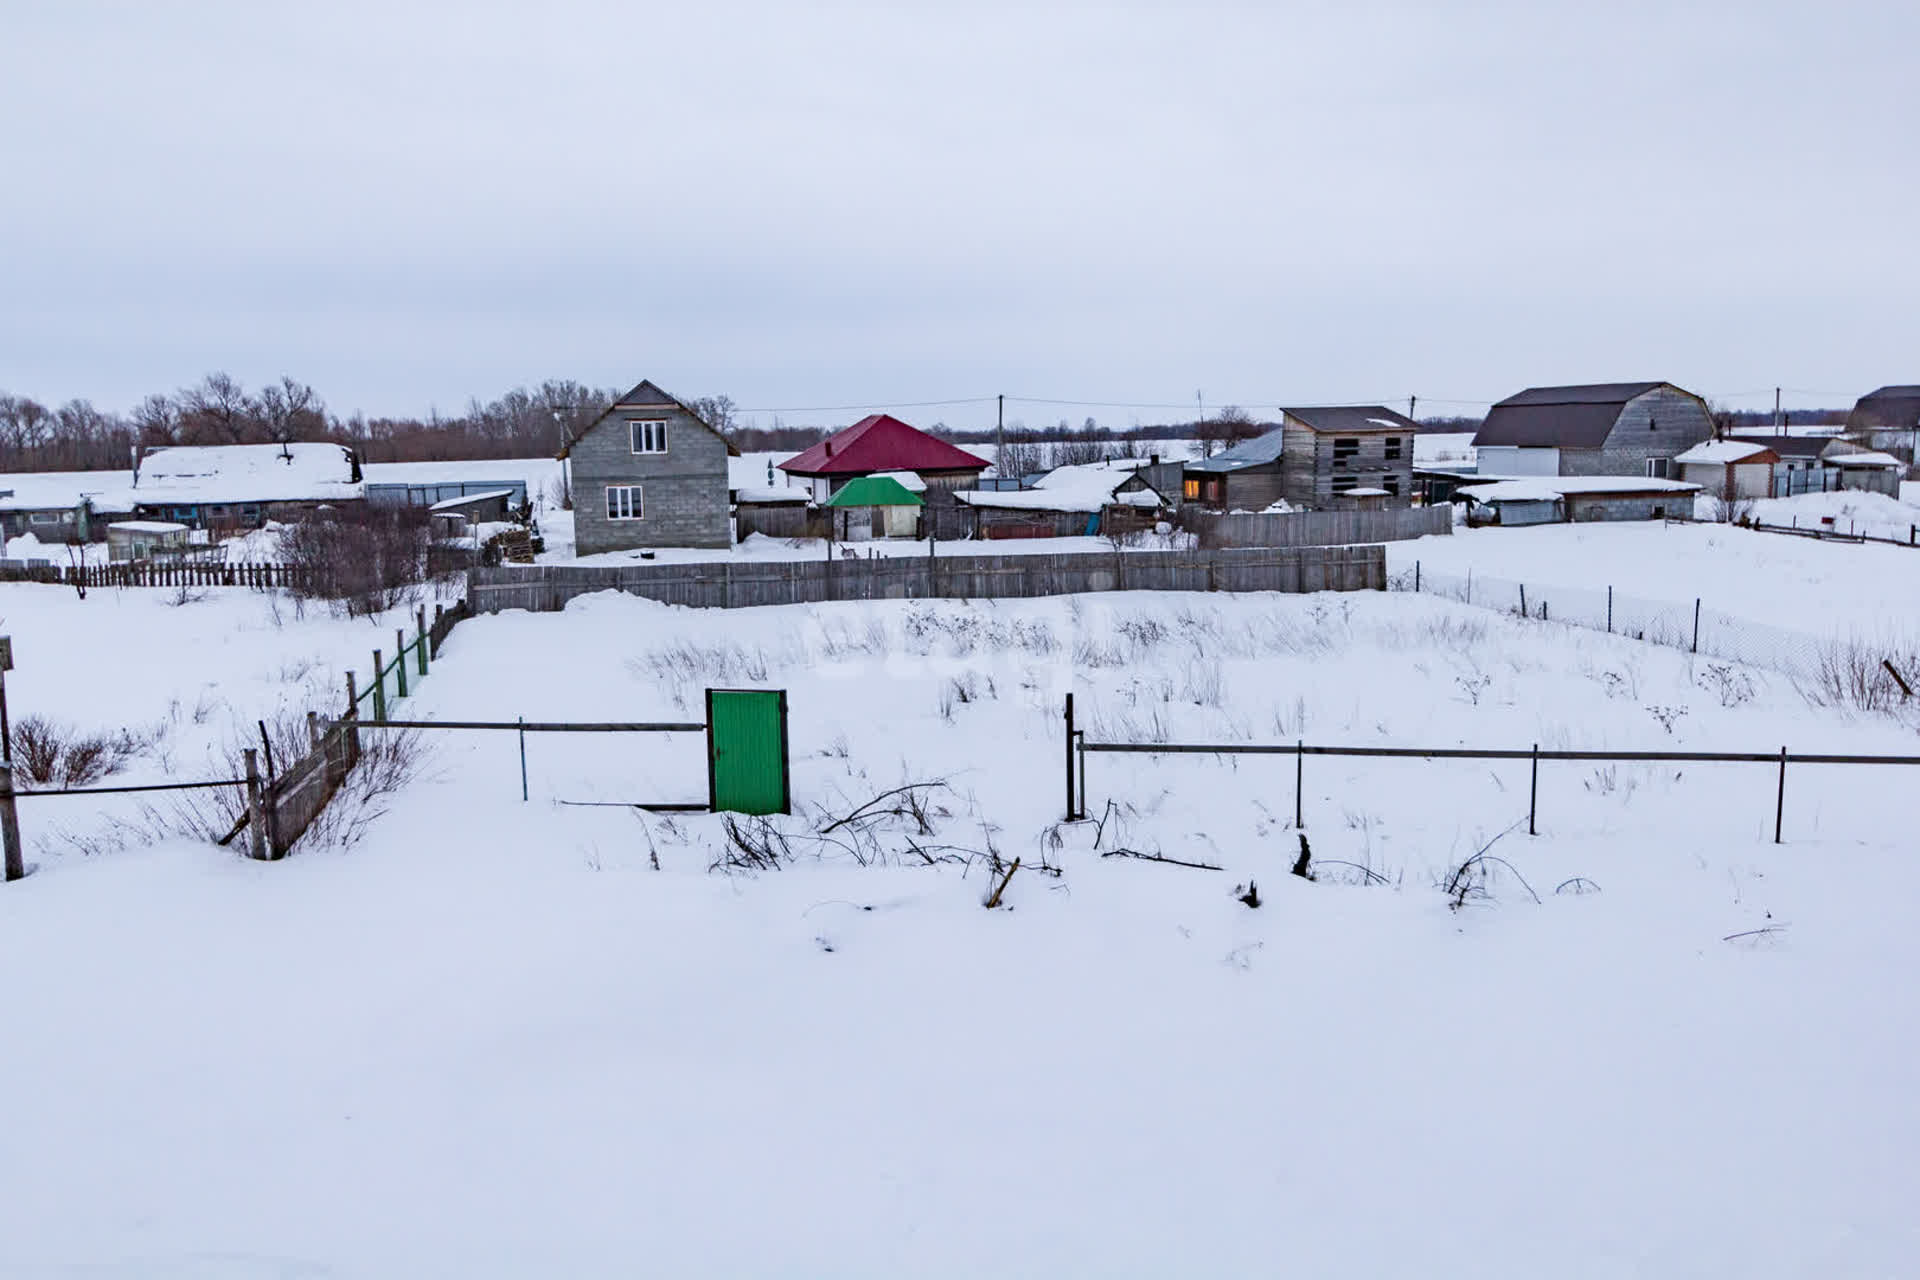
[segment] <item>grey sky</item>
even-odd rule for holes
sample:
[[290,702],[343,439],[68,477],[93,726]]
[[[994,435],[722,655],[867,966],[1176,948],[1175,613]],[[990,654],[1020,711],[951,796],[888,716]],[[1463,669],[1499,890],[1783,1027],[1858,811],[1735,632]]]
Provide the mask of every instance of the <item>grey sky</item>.
[[[0,389],[117,408],[223,368],[252,385],[286,372],[316,384],[336,411],[419,413],[551,375],[621,385],[645,375],[684,395],[725,393],[749,408],[876,404],[995,394],[1179,404],[1394,399],[1485,401],[1530,383],[1662,376],[1718,397],[1786,384],[1790,403],[1842,403],[1882,382],[1920,380],[1920,105],[1912,65],[1920,8],[1910,3],[1743,4],[825,5],[88,3],[0,0]],[[1018,405],[1025,420],[1170,418],[1176,411]],[[914,410],[915,422],[990,423],[990,405]]]

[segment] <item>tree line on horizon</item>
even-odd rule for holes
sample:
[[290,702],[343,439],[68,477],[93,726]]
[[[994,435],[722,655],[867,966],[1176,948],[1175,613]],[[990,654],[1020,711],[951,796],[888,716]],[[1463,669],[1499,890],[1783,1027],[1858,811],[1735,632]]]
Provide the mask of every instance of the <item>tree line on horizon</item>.
[[[136,451],[162,446],[332,441],[352,448],[368,463],[552,456],[609,407],[620,391],[558,378],[516,388],[490,400],[472,399],[463,414],[397,417],[333,414],[312,385],[286,376],[253,392],[222,371],[178,391],[149,395],[127,414],[102,410],[84,398],[54,406],[0,390],[0,472],[129,469]],[[1076,428],[1065,419],[1046,427],[1016,421],[1005,428],[954,430],[937,421],[925,429],[957,443],[990,443],[1002,434],[1011,453],[1002,466],[1012,475],[1036,468],[1043,457],[1053,465],[1148,453],[1157,440],[1198,440],[1206,456],[1272,428],[1242,409],[1229,405],[1205,419],[1114,428],[1088,417]],[[691,398],[685,403],[743,452],[802,450],[838,429],[827,425],[748,425],[729,396]],[[1771,425],[1771,412],[1715,409],[1723,429],[1757,429]],[[1423,420],[1422,430],[1474,431],[1478,416]],[[1796,423],[1845,422],[1845,409],[1793,413]]]

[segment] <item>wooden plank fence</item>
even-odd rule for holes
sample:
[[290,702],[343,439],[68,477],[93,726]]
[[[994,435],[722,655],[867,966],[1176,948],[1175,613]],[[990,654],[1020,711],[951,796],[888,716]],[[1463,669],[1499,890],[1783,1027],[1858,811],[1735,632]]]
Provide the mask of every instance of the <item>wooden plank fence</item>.
[[1281,549],[1263,548],[1178,552],[1124,551],[1106,554],[910,556],[737,563],[726,561],[600,567],[554,565],[481,567],[468,571],[467,605],[475,614],[517,609],[554,612],[579,595],[611,590],[690,607],[733,608],[834,601],[918,598],[1019,598],[1120,590],[1315,592],[1385,589],[1385,549],[1377,545]]
[[1182,524],[1197,535],[1202,548],[1280,548],[1332,546],[1405,540],[1430,535],[1451,535],[1453,518],[1450,503],[1432,506],[1370,510],[1327,510],[1278,513],[1212,513],[1188,507],[1182,513]]

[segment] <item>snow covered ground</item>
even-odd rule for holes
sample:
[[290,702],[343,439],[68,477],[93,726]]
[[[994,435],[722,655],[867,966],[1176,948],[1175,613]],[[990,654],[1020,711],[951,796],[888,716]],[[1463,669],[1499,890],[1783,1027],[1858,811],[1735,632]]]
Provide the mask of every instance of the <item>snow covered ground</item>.
[[[1543,767],[1540,837],[1525,835],[1526,765],[1310,758],[1302,801],[1320,880],[1295,879],[1292,760],[1095,755],[1088,765],[1094,823],[1062,825],[1061,695],[1071,689],[1090,737],[1445,745],[1914,750],[1910,724],[1814,706],[1779,676],[1414,595],[1292,597],[1131,594],[988,604],[899,602],[702,613],[601,594],[557,614],[486,616],[461,625],[409,710],[438,717],[681,718],[709,684],[789,689],[797,814],[775,822],[796,856],[780,871],[710,872],[729,846],[722,821],[559,802],[692,799],[703,790],[699,738],[533,738],[525,804],[512,735],[444,734],[357,844],[262,866],[186,843],[48,863],[0,896],[8,1123],[0,1127],[0,1241],[21,1274],[280,1275],[1900,1275],[1920,1248],[1911,1152],[1920,1134],[1909,1069],[1920,1013],[1895,984],[1920,958],[1907,904],[1920,886],[1903,775],[1802,766],[1788,778],[1785,846],[1771,844],[1774,771],[1765,765]],[[9,681],[73,715],[156,715],[175,689],[213,678],[237,711],[271,699],[276,661],[352,662],[374,627],[314,619],[275,628],[256,595],[170,610],[155,591],[62,604],[53,589],[4,586],[0,601],[22,665]],[[922,781],[926,815],[829,826],[883,790]],[[999,911],[984,911],[986,848],[1023,860]],[[1441,887],[1453,868],[1491,841],[1485,875],[1457,910]],[[98,675],[135,637],[171,659]],[[1219,865],[1217,872],[1101,855],[1122,850]],[[1527,556],[1478,533],[1438,543]],[[82,612],[114,598],[124,630]]]
[[1456,529],[1455,534],[1386,544],[1390,573],[1410,573],[1416,560],[1427,570],[1460,576],[1469,570],[1532,584],[1614,590],[1640,597],[1690,603],[1699,597],[1707,608],[1769,624],[1817,633],[1852,629],[1913,631],[1920,616],[1920,553],[1895,547],[1821,542],[1718,525],[1635,522],[1549,525],[1523,528]]
[[[1915,527],[1920,524],[1920,501],[1899,500],[1884,494],[1855,490],[1843,490],[1758,501],[1752,504],[1753,518],[1764,523],[1801,527],[1831,528],[1839,532],[1907,541]],[[1920,492],[1912,496],[1920,500]]]

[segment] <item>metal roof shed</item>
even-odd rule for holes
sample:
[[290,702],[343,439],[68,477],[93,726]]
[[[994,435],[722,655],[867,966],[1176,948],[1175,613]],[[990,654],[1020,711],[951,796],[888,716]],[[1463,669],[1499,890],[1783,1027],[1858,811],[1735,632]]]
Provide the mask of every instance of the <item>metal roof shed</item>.
[[848,480],[824,505],[832,510],[833,529],[836,536],[849,541],[865,540],[875,537],[916,537],[918,532],[919,510],[924,504],[923,499],[891,476],[867,475]]

